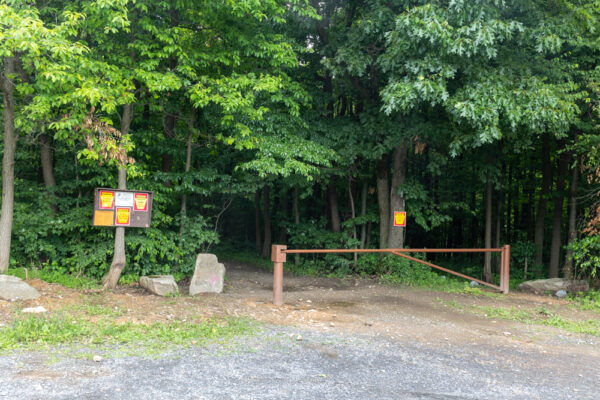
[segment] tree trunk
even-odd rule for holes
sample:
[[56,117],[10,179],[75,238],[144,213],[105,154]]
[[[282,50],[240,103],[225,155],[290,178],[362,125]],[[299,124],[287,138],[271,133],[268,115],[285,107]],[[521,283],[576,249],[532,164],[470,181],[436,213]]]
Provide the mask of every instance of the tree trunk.
[[288,199],[287,192],[283,191],[285,192],[281,194],[280,199],[281,219],[282,225],[279,231],[278,244],[286,244],[287,240],[287,229],[285,225],[288,219]]
[[536,251],[534,263],[538,265],[543,263],[543,259],[544,227],[546,214],[547,196],[549,191],[552,178],[552,170],[550,162],[550,139],[548,134],[544,134],[542,140],[542,182],[538,204],[538,208],[535,225],[535,239],[534,239]]
[[[504,197],[502,192],[498,192],[496,201],[497,205],[496,225],[495,240],[495,248],[501,248],[501,240],[503,220],[503,199]],[[500,269],[500,256],[497,260],[498,264],[498,272]]]
[[[367,204],[368,186],[368,182],[369,181],[365,180],[362,185],[361,198],[361,217],[365,217],[367,212]],[[367,224],[363,223],[361,226],[361,231],[360,248],[364,250],[366,243]]]
[[388,248],[389,223],[390,207],[389,194],[390,196],[389,187],[389,172],[388,157],[385,156],[377,162],[377,189],[379,213],[380,239],[380,248]]
[[11,238],[14,207],[14,183],[15,179],[14,172],[16,141],[14,122],[15,115],[14,102],[14,83],[11,79],[11,75],[15,73],[16,65],[17,60],[13,57],[8,57],[4,59],[4,75],[0,77],[3,95],[4,150],[2,164],[2,200],[0,222],[0,273],[5,274],[8,269],[10,258]]
[[50,140],[47,135],[43,134],[40,137],[40,156],[43,179],[49,197],[49,201],[53,216],[58,212],[58,208],[56,202],[55,190],[56,186],[53,170],[53,161]]
[[264,239],[262,251],[262,255],[265,259],[270,256],[272,240],[271,224],[270,203],[270,186],[265,186],[263,190],[263,215],[264,235]]
[[570,156],[568,152],[564,152],[560,155],[559,162],[558,173],[556,187],[556,195],[554,200],[553,221],[549,274],[549,278],[554,278],[558,277],[560,259],[561,241],[561,232],[563,211],[565,183],[565,176],[567,172]]
[[[164,135],[168,142],[171,142],[175,137],[175,128],[177,120],[175,116],[169,114],[165,114],[163,121]],[[170,172],[172,168],[173,162],[173,155],[165,151],[162,155],[162,172]],[[173,183],[167,182],[167,186],[169,186]]]
[[[569,245],[575,240],[577,232],[576,227],[577,195],[578,179],[579,160],[577,159],[571,173],[571,179],[569,197],[569,211],[568,234],[568,243]],[[573,275],[573,264],[572,251],[569,247],[567,250],[563,271],[565,279],[572,279]]]
[[406,163],[408,156],[408,145],[404,144],[394,149],[392,176],[390,191],[390,207],[388,217],[389,222],[388,247],[391,248],[404,248],[404,227],[394,227],[394,211],[405,211],[405,202],[403,194],[400,190],[406,179]]
[[255,192],[254,202],[255,208],[255,235],[256,250],[259,254],[262,249],[261,221],[261,208],[260,204],[261,200],[261,191],[260,189]]
[[332,177],[328,185],[328,198],[330,207],[331,221],[331,228],[334,233],[341,233],[341,224],[340,220],[338,203],[338,199],[335,182],[335,178]]
[[[126,265],[125,238],[125,227],[116,227],[113,259],[108,273],[103,279],[104,289],[115,289],[122,272]],[[121,121],[121,134],[126,135],[130,132],[130,127],[133,116],[133,104],[126,104],[123,109],[123,113]],[[120,167],[118,171],[118,189],[126,190],[127,174],[125,167]]]
[[[355,220],[356,216],[356,212],[355,208],[352,184],[351,178],[349,178],[348,181],[348,185],[349,203],[351,211],[351,217],[353,221]],[[352,232],[354,241],[356,242],[357,240],[357,231],[355,222],[353,222],[353,230]],[[353,253],[354,262],[355,268],[357,265],[357,257],[358,259],[357,253]]]
[[[181,219],[179,237],[180,235],[180,248],[184,246],[183,240],[183,236],[185,220],[187,216],[187,195],[184,193],[181,200],[181,208],[180,215]],[[190,171],[191,167],[192,143],[193,135],[193,131],[191,128],[188,137],[186,149],[186,153],[185,176]],[[192,129],[193,127],[193,121],[192,123]]]
[[[296,227],[299,227],[300,223],[300,220],[298,198],[299,196],[297,187],[294,188],[293,200],[293,204],[294,220]],[[297,253],[295,256],[295,265],[299,265],[300,261],[300,257]]]
[[[492,183],[490,178],[488,174],[488,177],[486,187],[486,207],[485,240],[485,248],[491,248],[492,234]],[[484,267],[484,278],[486,282],[491,283],[492,281],[491,258],[491,253],[486,252],[484,258],[485,256]]]

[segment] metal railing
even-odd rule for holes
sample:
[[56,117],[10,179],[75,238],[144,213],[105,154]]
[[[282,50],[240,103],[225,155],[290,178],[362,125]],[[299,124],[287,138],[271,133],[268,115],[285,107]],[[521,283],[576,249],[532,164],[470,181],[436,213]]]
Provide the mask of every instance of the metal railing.
[[[393,254],[428,266],[459,277],[474,281],[497,290],[505,294],[509,293],[510,245],[505,245],[501,248],[481,248],[459,249],[287,249],[287,245],[272,245],[272,250],[271,259],[274,263],[273,303],[276,305],[283,305],[283,265],[286,261],[286,254],[325,254],[336,253],[340,254],[345,253],[382,253]],[[411,256],[405,253],[500,253],[500,279],[499,286],[434,264]]]

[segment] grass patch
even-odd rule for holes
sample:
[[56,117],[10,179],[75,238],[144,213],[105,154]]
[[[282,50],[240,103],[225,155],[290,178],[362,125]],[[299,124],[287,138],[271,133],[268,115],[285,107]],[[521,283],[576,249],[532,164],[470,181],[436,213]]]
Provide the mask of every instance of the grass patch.
[[160,353],[170,349],[222,342],[237,336],[250,334],[256,329],[256,324],[246,319],[212,319],[195,322],[183,322],[155,323],[148,325],[128,323],[116,324],[105,317],[93,322],[64,312],[59,314],[42,316],[20,316],[11,325],[0,328],[0,350],[25,349],[30,350],[47,348],[51,346],[76,344],[88,346],[104,347],[118,345],[119,351],[129,354],[147,354]]
[[595,312],[600,313],[600,291],[592,291],[583,294],[579,294],[571,298],[575,307],[581,310],[590,310]]
[[540,307],[533,311],[524,310],[513,307],[508,308],[502,307],[486,307],[474,306],[473,313],[492,319],[501,319],[531,324],[556,327],[569,332],[588,334],[600,337],[600,320],[596,319],[592,319],[580,321],[569,320],[557,315],[546,308]]
[[10,268],[8,271],[8,275],[16,276],[22,279],[39,279],[49,283],[54,283],[59,284],[65,287],[77,289],[77,288],[92,289],[100,288],[98,281],[85,277],[79,277],[54,271],[42,269]]

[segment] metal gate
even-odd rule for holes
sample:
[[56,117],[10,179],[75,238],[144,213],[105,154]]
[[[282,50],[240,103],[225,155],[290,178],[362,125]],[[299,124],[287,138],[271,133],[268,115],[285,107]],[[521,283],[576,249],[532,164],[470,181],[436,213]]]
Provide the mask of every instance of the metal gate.
[[[428,266],[456,276],[471,280],[500,291],[504,294],[509,293],[509,274],[510,252],[510,245],[505,245],[501,248],[495,248],[447,249],[287,249],[287,245],[272,245],[272,250],[271,259],[274,263],[273,303],[276,305],[283,305],[283,265],[286,261],[287,254],[318,254],[341,253],[384,253],[393,254]],[[492,284],[460,273],[408,255],[407,253],[500,253],[501,258],[500,277],[499,285]]]

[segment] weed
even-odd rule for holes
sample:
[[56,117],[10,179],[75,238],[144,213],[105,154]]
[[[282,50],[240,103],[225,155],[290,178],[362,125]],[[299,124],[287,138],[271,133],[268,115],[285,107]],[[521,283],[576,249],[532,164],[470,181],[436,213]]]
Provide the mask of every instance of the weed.
[[155,323],[148,325],[128,323],[120,324],[113,322],[106,318],[99,319],[93,322],[64,313],[47,316],[30,316],[17,318],[11,325],[0,328],[0,350],[23,348],[28,350],[66,344],[82,344],[106,346],[117,345],[123,349],[129,349],[133,351],[141,350],[147,353],[159,353],[174,347],[186,347],[195,344],[201,345],[226,340],[240,335],[252,333],[256,325],[249,320],[241,319],[213,319],[196,322],[185,322]]
[[56,283],[69,288],[79,288],[94,289],[100,287],[98,281],[85,277],[81,277],[63,273],[57,271],[53,271],[42,269],[10,268],[7,273],[10,275],[16,276],[22,279],[39,279],[49,283]]
[[590,291],[590,292],[572,297],[575,307],[582,310],[591,310],[600,313],[600,291]]

